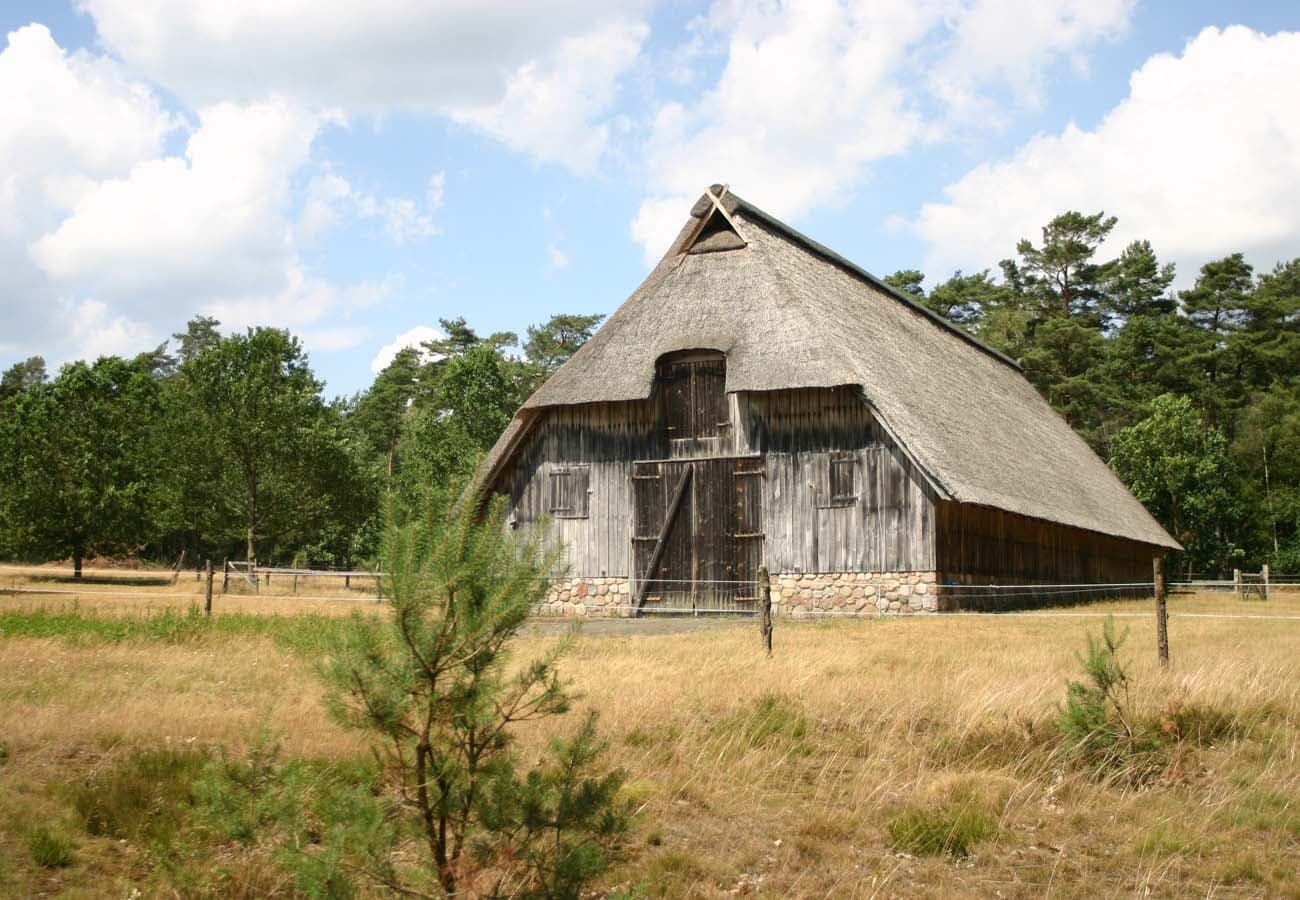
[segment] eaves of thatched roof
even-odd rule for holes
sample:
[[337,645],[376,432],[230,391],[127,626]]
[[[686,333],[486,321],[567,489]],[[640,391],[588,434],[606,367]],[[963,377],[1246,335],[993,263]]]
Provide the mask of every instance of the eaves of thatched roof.
[[715,186],[691,209],[692,216],[654,271],[593,337],[526,402],[485,463],[489,481],[514,450],[534,417],[547,407],[640,399],[651,396],[657,358],[675,350],[712,348],[727,353],[727,391],[732,392],[855,385],[883,423],[946,499],[985,506],[1164,547],[1179,547],[1108,468],[1026,380],[1017,364],[851,263],[745,201]]

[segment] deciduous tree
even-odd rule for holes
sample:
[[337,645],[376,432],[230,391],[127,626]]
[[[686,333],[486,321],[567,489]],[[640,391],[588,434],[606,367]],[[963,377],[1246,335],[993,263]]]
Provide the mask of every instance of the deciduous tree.
[[156,493],[159,477],[155,436],[160,410],[158,382],[142,367],[115,357],[105,357],[90,365],[80,361],[66,366],[51,383],[33,385],[5,402],[0,421],[0,442],[7,450],[0,458],[0,502],[10,532],[9,541],[18,551],[39,558],[72,557],[75,577],[81,578],[83,560],[88,554],[131,552],[146,543],[156,527]]

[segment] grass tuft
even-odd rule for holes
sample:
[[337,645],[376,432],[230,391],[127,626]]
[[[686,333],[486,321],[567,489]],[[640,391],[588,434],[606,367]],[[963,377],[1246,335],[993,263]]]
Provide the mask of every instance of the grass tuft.
[[44,868],[63,868],[72,865],[74,858],[74,843],[69,837],[46,826],[37,826],[28,833],[27,842],[29,853],[36,864]]
[[891,845],[898,850],[919,855],[948,855],[961,857],[969,855],[974,845],[993,836],[997,830],[996,818],[989,810],[973,800],[962,802],[937,808],[908,807],[894,816],[886,823]]
[[810,730],[808,720],[799,701],[786,695],[769,693],[762,695],[750,704],[722,720],[715,726],[718,735],[735,740],[741,752],[759,748],[774,748],[799,753],[808,750],[805,740]]

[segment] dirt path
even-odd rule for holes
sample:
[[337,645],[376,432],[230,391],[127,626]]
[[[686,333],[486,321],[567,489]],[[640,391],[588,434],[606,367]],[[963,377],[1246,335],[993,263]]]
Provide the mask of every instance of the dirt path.
[[576,618],[557,617],[531,618],[525,630],[540,634],[553,634],[562,633],[572,627],[575,622],[580,623],[582,635],[619,636],[639,636],[681,634],[718,629],[753,629],[757,642],[758,624],[755,618],[672,616],[651,616],[633,619],[627,618]]

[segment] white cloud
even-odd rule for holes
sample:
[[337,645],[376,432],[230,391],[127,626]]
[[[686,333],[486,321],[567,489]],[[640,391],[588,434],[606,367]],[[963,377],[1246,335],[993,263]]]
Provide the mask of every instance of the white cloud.
[[[978,105],[985,110],[1017,84],[1033,83],[1053,61],[1121,31],[1131,11],[1131,0],[1108,0],[1094,5],[1078,0],[1042,2],[1026,17],[1022,5],[1000,0],[868,0],[761,5],[720,0],[697,28],[703,46],[725,47],[725,64],[717,83],[691,104],[667,103],[656,114],[647,150],[649,192],[630,228],[645,249],[647,261],[656,259],[684,221],[684,211],[710,181],[726,181],[781,216],[797,216],[814,207],[834,203],[861,181],[871,163],[942,135]],[[999,103],[1024,103],[1023,96]]]
[[1091,131],[1071,125],[1058,135],[1038,135],[1007,160],[979,166],[945,189],[946,202],[925,204],[912,226],[931,244],[926,270],[936,276],[957,267],[983,267],[1008,255],[1019,237],[1036,237],[1040,226],[1057,213],[1070,208],[1088,212],[1104,209],[1121,220],[1111,240],[1115,248],[1136,237],[1150,238],[1159,253],[1177,263],[1184,284],[1206,260],[1241,249],[1263,266],[1296,254],[1296,235],[1300,233],[1300,114],[1294,100],[1294,86],[1300,83],[1300,33],[1264,35],[1240,26],[1222,30],[1208,27],[1187,44],[1181,56],[1155,55],[1130,77],[1130,93]]
[[1020,102],[1035,106],[1041,102],[1044,63],[1065,56],[1079,72],[1087,72],[1087,57],[1078,51],[1096,41],[1116,38],[1125,32],[1137,0],[1057,0],[1053,2],[1025,3],[1021,0],[982,0],[968,4],[953,18],[952,37],[929,76],[929,86],[953,115],[968,120],[978,116],[993,116],[997,121],[1003,114],[996,103],[982,91],[992,81],[1005,85]]
[[[357,345],[368,337],[364,327],[336,321],[382,302],[399,285],[396,277],[336,285],[312,272],[301,260],[291,215],[295,177],[310,160],[311,148],[321,128],[338,118],[280,97],[249,104],[219,103],[198,109],[182,155],[162,156],[164,138],[183,123],[164,112],[153,90],[127,78],[113,61],[84,52],[66,54],[40,25],[13,32],[0,56],[0,248],[0,312],[6,325],[0,338],[0,354],[11,357],[41,351],[51,363],[108,353],[134,353],[158,343],[186,317],[198,312],[216,315],[228,328],[259,324],[307,329],[307,346],[325,350]],[[436,172],[421,200],[357,195],[354,213],[371,219],[395,241],[409,240],[438,231],[433,217],[442,203],[444,176]],[[310,193],[301,217],[318,230],[328,226],[330,187],[351,190],[340,177]]]
[[413,348],[420,349],[423,343],[440,340],[446,337],[444,333],[430,326],[420,325],[398,335],[392,342],[381,347],[371,361],[371,369],[373,373],[377,374],[390,365],[401,350],[407,348]]
[[280,99],[246,106],[219,104],[199,111],[199,127],[189,136],[184,157],[167,157],[140,162],[125,176],[103,180],[81,196],[66,220],[31,245],[32,259],[54,280],[72,286],[92,286],[99,297],[135,311],[154,309],[158,303],[173,304],[182,297],[194,304],[206,298],[271,291],[285,286],[296,255],[284,213],[291,176],[306,160],[322,119]]
[[155,339],[149,327],[112,312],[101,300],[74,301],[64,297],[32,261],[27,246],[53,227],[104,178],[119,175],[159,153],[166,135],[180,124],[164,110],[148,87],[129,78],[113,61],[83,52],[65,53],[42,25],[30,25],[9,33],[0,57],[0,269],[4,274],[0,281],[0,354],[18,356],[40,351],[51,365],[67,359],[123,349],[128,341]]
[[159,344],[161,340],[151,327],[113,313],[106,304],[93,299],[84,301],[73,308],[61,311],[61,316],[68,330],[69,342],[76,358],[95,359],[101,356],[115,355],[132,356]]
[[455,115],[539,160],[560,162],[579,170],[592,166],[605,146],[605,126],[595,120],[606,110],[615,80],[635,58],[646,29],[637,19],[643,2],[610,4],[600,0],[557,0],[540,9],[523,8],[514,0],[378,0],[360,11],[356,4],[339,0],[194,0],[180,4],[167,0],[81,0],[80,6],[94,18],[100,39],[125,61],[198,106],[225,99],[251,103],[273,93],[291,96],[310,107],[340,107],[350,112],[383,113],[396,108]]
[[548,254],[551,266],[555,269],[562,269],[567,267],[570,261],[566,254],[555,244],[548,245]]
[[603,157],[609,135],[609,126],[591,121],[608,110],[613,102],[617,80],[632,66],[648,33],[648,26],[638,21],[617,21],[563,41],[551,57],[542,62],[534,60],[521,65],[507,80],[503,96],[488,104],[452,108],[453,118],[478,128],[539,161],[560,163],[579,172],[592,172]]
[[60,178],[71,171],[87,177],[116,174],[157,153],[166,134],[179,124],[163,110],[151,91],[142,83],[130,80],[113,61],[83,52],[68,54],[56,44],[46,26],[33,24],[9,33],[6,47],[0,56],[0,168],[9,195],[47,191],[62,193]]
[[353,313],[373,307],[392,294],[399,282],[395,277],[343,286],[312,275],[301,263],[294,262],[285,273],[287,284],[273,288],[265,293],[249,293],[211,299],[201,305],[201,311],[220,320],[224,325],[237,328],[262,325],[293,329],[315,326],[319,329],[323,320],[330,316],[350,318]]
[[363,326],[341,326],[332,328],[310,329],[300,333],[301,340],[309,352],[335,352],[352,349],[363,343],[369,337],[369,330]]
[[296,238],[304,245],[313,244],[325,233],[340,225],[355,202],[355,192],[347,179],[329,170],[310,179],[303,205],[295,231]]
[[350,220],[357,219],[377,220],[386,236],[399,245],[442,233],[435,216],[444,203],[445,172],[438,172],[430,177],[423,204],[409,197],[379,197],[357,190],[343,177],[326,168],[324,172],[313,177],[307,186],[307,193],[295,232],[296,238],[305,245],[313,244],[326,232]]

